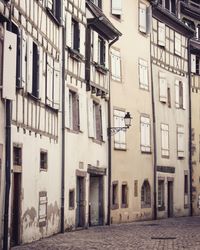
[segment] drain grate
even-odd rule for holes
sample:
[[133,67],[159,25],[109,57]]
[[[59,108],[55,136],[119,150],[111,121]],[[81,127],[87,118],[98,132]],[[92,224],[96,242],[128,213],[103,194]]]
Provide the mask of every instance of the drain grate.
[[151,239],[160,240],[173,240],[177,238],[175,237],[151,237]]

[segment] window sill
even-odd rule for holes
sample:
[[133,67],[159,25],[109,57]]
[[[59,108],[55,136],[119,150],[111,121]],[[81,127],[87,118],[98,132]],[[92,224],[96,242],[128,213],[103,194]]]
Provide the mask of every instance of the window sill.
[[128,204],[121,204],[121,208],[128,208]]
[[79,134],[80,131],[78,130],[74,130],[70,128],[67,128],[68,132],[74,134]]
[[119,204],[113,204],[111,207],[112,211],[113,210],[119,209]]
[[47,172],[48,169],[40,168],[40,172]]
[[33,100],[37,102],[41,101],[41,99],[35,96],[28,92],[28,96]]
[[83,56],[76,50],[73,49],[69,47],[68,48],[70,55],[70,57],[75,60],[80,62],[81,61],[83,60]]
[[101,73],[102,74],[106,75],[109,70],[105,67],[104,66],[97,63],[94,64],[94,65],[97,71]]
[[169,156],[161,155],[162,158],[169,159],[170,157]]
[[143,204],[142,203],[141,208],[151,208],[151,205],[147,204]]
[[141,154],[145,154],[150,155],[152,154],[152,151],[141,151]]
[[57,113],[58,113],[58,109],[57,109],[53,107],[48,104],[45,104],[47,108],[48,108]]
[[102,145],[102,141],[94,138],[92,138],[93,142],[97,144]]
[[114,147],[114,150],[119,151],[127,151],[127,148],[120,148]]
[[61,25],[59,21],[54,15],[51,10],[47,7],[46,8],[48,16],[52,19],[50,20],[54,21],[58,26],[62,26]]
[[69,210],[74,210],[76,208],[74,207],[69,207]]

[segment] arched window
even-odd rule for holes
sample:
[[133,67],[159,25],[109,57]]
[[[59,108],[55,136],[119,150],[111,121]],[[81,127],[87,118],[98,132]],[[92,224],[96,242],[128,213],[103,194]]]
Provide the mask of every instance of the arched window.
[[144,180],[143,184],[141,188],[141,207],[150,207],[151,205],[151,190],[150,185],[148,180]]

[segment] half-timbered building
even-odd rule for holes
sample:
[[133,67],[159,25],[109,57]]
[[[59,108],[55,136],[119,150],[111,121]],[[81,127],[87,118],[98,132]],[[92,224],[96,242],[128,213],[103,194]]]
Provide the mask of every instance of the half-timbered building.
[[160,1],[158,5],[153,5],[153,28],[151,38],[152,81],[153,85],[153,106],[155,121],[155,132],[154,136],[156,145],[154,155],[155,163],[155,185],[157,193],[157,217],[167,217],[189,215],[190,194],[189,179],[190,174],[189,163],[189,121],[190,117],[189,100],[189,86],[188,63],[188,44],[189,38],[193,35],[193,31],[183,23],[175,16],[177,7],[172,4],[176,1]]

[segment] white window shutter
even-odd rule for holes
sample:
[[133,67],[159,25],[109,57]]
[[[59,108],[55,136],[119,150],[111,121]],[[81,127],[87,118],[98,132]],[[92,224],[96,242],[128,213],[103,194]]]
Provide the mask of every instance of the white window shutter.
[[98,63],[98,33],[94,31],[92,31],[93,33],[93,61],[97,63]]
[[181,35],[175,32],[175,54],[181,56]]
[[[120,133],[120,147],[123,149],[127,148],[126,147],[126,132],[123,130],[122,130],[118,133]],[[120,112],[120,120],[119,127],[125,127],[125,125],[124,120],[125,112],[121,111]]]
[[139,30],[142,32],[146,33],[147,29],[147,6],[145,4],[141,3],[140,2],[139,13]]
[[[114,111],[114,127],[119,127],[120,125],[120,116],[119,112],[121,111],[115,110]],[[120,148],[120,132],[116,133],[114,135],[114,144],[115,148]]]
[[53,76],[54,74],[53,90],[53,96],[54,94],[53,100],[53,104],[55,109],[59,109],[60,105],[60,70],[59,63],[60,62],[54,61],[54,72]]
[[140,140],[141,140],[140,144],[141,142],[141,151],[144,152],[145,152],[146,141],[146,137],[145,139],[146,135],[145,128],[144,117],[141,117],[141,125],[140,123],[141,127],[140,129],[141,131]]
[[165,39],[166,41],[165,36],[166,36],[165,33],[165,24],[160,22],[158,22],[158,45],[163,46],[165,46]]
[[159,97],[160,95],[160,100],[161,102],[165,102],[166,104],[167,100],[167,86],[166,77],[165,73],[161,72],[159,72],[159,87],[160,93]]
[[164,124],[161,124],[161,139],[162,155],[165,156],[169,156],[169,130],[168,125]]
[[24,30],[22,28],[21,33],[21,82],[22,80],[21,85],[21,87],[25,88],[27,81],[27,36]]
[[80,40],[81,38],[80,43],[80,54],[84,56],[85,56],[85,26],[81,23],[79,23],[80,31]]
[[151,135],[150,130],[150,119],[148,118],[147,117],[148,121],[146,124],[146,152],[150,152],[151,150],[151,142],[150,133]]
[[94,124],[93,109],[93,101],[92,99],[88,99],[88,133],[89,137],[94,138]]
[[144,59],[139,59],[139,72],[140,86],[145,89],[148,89],[148,66],[147,61],[143,60]]
[[117,15],[121,15],[122,13],[122,0],[112,0],[112,14]]
[[115,81],[116,71],[116,57],[111,51],[111,71],[112,77]]
[[147,24],[146,33],[149,34],[150,34],[152,30],[152,8],[150,4],[147,9],[147,19],[146,24],[147,22],[146,26]]
[[43,49],[42,47],[38,47],[39,61],[39,97],[44,104],[45,98],[44,88],[45,82],[43,80]]
[[84,130],[84,124],[85,118],[84,105],[85,107],[84,103],[85,105],[84,99],[85,101],[84,96],[84,95],[80,93],[79,96],[79,129],[82,133]]
[[186,82],[182,82],[183,86],[183,109],[186,109],[187,107],[187,99],[188,95],[187,90]]
[[196,55],[192,54],[191,55],[191,71],[192,73],[196,73]]
[[102,116],[102,140],[105,141],[106,141],[107,137],[107,126],[106,119],[107,121],[106,116],[106,106],[104,105],[103,107],[103,104],[101,108]]
[[46,94],[46,103],[50,106],[52,106],[53,102],[53,61],[51,57],[49,56],[47,56],[47,70],[46,68],[47,72],[47,84],[46,89],[47,87]]
[[46,0],[47,2],[47,9],[48,7],[51,11],[53,8],[53,0]]
[[65,127],[70,128],[69,119],[69,89],[67,86],[65,89]]
[[175,80],[175,104],[176,108],[179,108],[179,102],[180,104],[179,99],[179,80]]
[[71,47],[72,43],[71,37],[72,25],[72,16],[68,11],[66,14],[66,26],[65,24],[66,28],[66,46]]
[[15,100],[16,82],[16,66],[17,46],[17,35],[13,33],[6,30],[5,29],[4,42],[4,48],[3,55],[4,53],[3,60],[3,88],[2,97],[6,99],[13,100]]
[[28,68],[27,73],[28,71],[27,80],[27,92],[32,93],[32,85],[33,69],[33,40],[31,36],[28,36],[27,53],[27,70]]
[[177,143],[178,153],[178,157],[184,157],[185,145],[184,134],[184,130],[183,126],[178,126],[177,129]]

